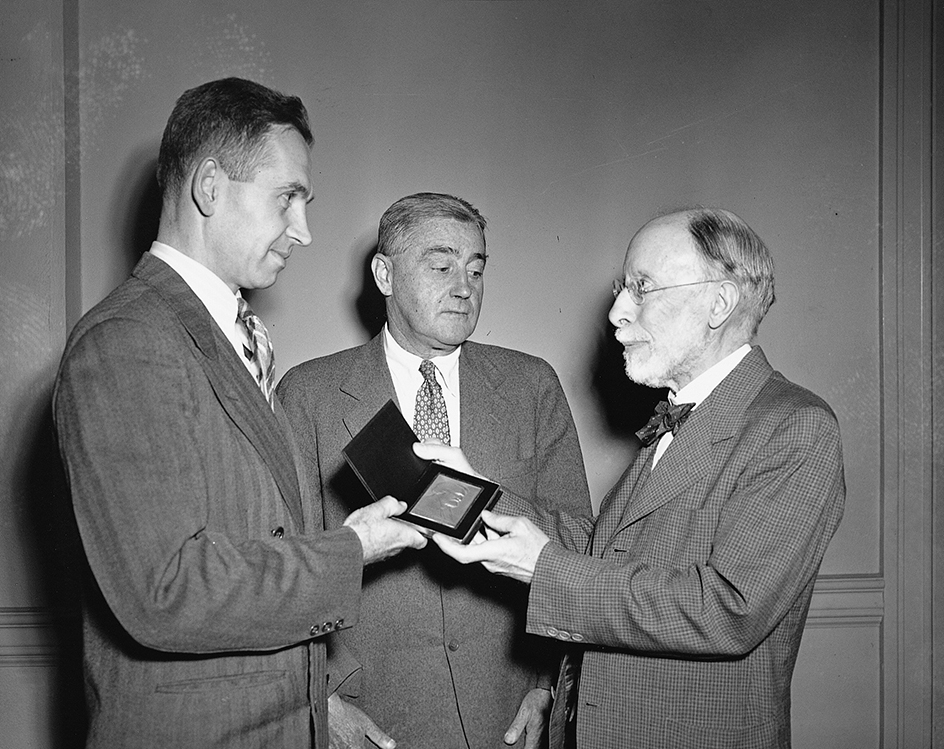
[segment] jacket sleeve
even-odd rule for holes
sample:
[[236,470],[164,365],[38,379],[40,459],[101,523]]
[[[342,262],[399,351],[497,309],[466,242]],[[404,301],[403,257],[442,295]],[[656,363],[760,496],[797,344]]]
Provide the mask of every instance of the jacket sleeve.
[[[277,649],[308,640],[340,626],[352,626],[357,619],[363,555],[357,537],[349,528],[329,532],[294,529],[269,471],[251,443],[226,416],[195,357],[200,356],[182,329],[156,325],[139,317],[114,317],[90,327],[66,351],[57,380],[54,409],[61,452],[66,466],[76,517],[91,571],[111,610],[128,633],[144,646],[163,651],[197,653]],[[267,532],[269,521],[279,523],[280,534]]]
[[570,407],[558,377],[550,366],[543,362],[539,380],[535,430],[537,437],[536,454],[538,458],[534,490],[530,499],[538,508],[561,511],[574,515],[591,515],[592,509],[585,469],[577,432]]
[[[844,490],[840,441],[836,421],[828,410],[814,407],[796,410],[779,424],[770,437],[743,461],[743,469],[723,496],[718,514],[668,505],[652,513],[672,513],[673,533],[658,533],[667,528],[646,517],[637,522],[649,525],[634,536],[606,538],[608,554],[588,557],[572,547],[550,542],[539,556],[530,592],[527,631],[543,635],[554,629],[570,632],[574,639],[595,645],[695,657],[726,657],[747,654],[772,631],[814,579],[826,547],[840,520]],[[707,539],[705,557],[683,565],[670,563],[650,550],[693,543],[697,534]],[[545,516],[543,524],[559,542],[567,524],[556,524]]]

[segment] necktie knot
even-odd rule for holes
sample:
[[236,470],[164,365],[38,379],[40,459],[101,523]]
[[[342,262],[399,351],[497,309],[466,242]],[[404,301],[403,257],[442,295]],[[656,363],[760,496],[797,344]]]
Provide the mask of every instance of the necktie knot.
[[419,439],[436,438],[446,445],[450,445],[450,433],[446,405],[441,387],[436,377],[437,369],[434,363],[428,359],[421,362],[419,369],[424,379],[417,393],[414,417],[414,431]]
[[275,380],[274,353],[270,337],[266,328],[262,321],[253,311],[244,298],[237,296],[237,318],[243,325],[247,333],[250,346],[244,347],[247,357],[257,370],[257,381],[264,395],[271,405],[273,404],[273,395]]
[[426,382],[430,382],[434,387],[438,388],[440,387],[436,379],[437,368],[433,362],[428,359],[424,359],[421,363],[419,369]]
[[636,435],[641,441],[644,447],[651,444],[660,438],[664,434],[670,431],[674,435],[688,417],[695,404],[691,403],[671,404],[665,400],[657,404],[655,414],[644,427],[637,431]]

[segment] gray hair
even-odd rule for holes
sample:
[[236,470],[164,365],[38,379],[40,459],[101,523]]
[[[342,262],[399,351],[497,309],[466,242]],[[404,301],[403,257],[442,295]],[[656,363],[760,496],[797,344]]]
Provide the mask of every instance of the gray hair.
[[756,334],[762,320],[775,300],[773,259],[765,243],[749,225],[734,213],[723,209],[699,207],[687,210],[688,228],[697,249],[708,267],[736,283],[746,304],[742,317],[752,337]]
[[466,200],[446,194],[424,192],[403,197],[391,205],[380,218],[377,252],[391,257],[405,250],[412,231],[423,221],[433,218],[447,218],[477,226],[482,236],[484,247],[485,239],[486,218]]

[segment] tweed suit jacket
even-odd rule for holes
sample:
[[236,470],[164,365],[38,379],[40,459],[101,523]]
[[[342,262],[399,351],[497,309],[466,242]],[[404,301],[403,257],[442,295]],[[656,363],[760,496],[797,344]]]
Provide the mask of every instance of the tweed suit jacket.
[[[824,551],[840,520],[844,495],[841,447],[836,417],[822,400],[774,371],[756,346],[693,412],[652,471],[654,444],[644,449],[604,501],[595,524],[586,519],[535,517],[557,542],[548,544],[539,557],[530,593],[527,631],[582,645],[583,652],[577,702],[577,746],[598,749],[764,748],[790,746],[790,684],[815,579]],[[500,508],[506,511],[528,511],[512,497]],[[552,746],[560,746],[561,736],[552,736]],[[589,537],[589,554],[580,553]]]
[[83,637],[91,747],[239,748],[312,746],[312,724],[318,747],[327,747],[324,633],[357,622],[362,565],[361,543],[349,528],[324,534],[318,505],[310,503],[291,431],[280,407],[273,413],[257,385],[199,299],[166,263],[146,253],[129,279],[83,317],[69,337],[56,382],[53,408],[76,518],[91,575],[85,598]]
[[[482,749],[499,747],[525,693],[538,684],[551,687],[558,654],[542,639],[524,633],[525,587],[474,568],[462,568],[432,546],[422,550],[409,550],[392,560],[366,568],[360,624],[340,637],[364,668],[341,691],[396,740],[400,749],[469,747]],[[554,371],[544,360],[508,349],[466,342],[459,358],[461,446],[476,466],[499,483],[543,506],[590,512],[589,495],[576,431],[567,401]],[[356,505],[371,500],[343,459],[341,449],[396,392],[385,359],[382,333],[362,346],[303,363],[285,376],[277,389],[298,436],[314,496],[323,502],[326,526],[335,528]]]

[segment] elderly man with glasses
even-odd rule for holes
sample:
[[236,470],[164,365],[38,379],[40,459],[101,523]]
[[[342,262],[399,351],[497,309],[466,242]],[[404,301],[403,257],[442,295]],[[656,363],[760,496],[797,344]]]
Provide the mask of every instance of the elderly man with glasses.
[[[833,411],[820,398],[774,371],[752,338],[774,299],[773,264],[765,244],[747,224],[729,211],[700,208],[665,215],[648,222],[630,242],[609,318],[624,349],[626,376],[640,384],[669,389],[669,399],[638,434],[644,447],[602,503],[597,518],[546,513],[507,492],[493,513],[485,513],[490,539],[464,546],[437,536],[438,546],[461,563],[480,562],[491,571],[530,584],[527,631],[572,644],[561,670],[551,722],[550,747],[731,748],[790,747],[790,683],[817,572],[827,545],[840,521],[845,491],[839,430]],[[416,453],[471,471],[462,453],[452,448],[423,443]]]

